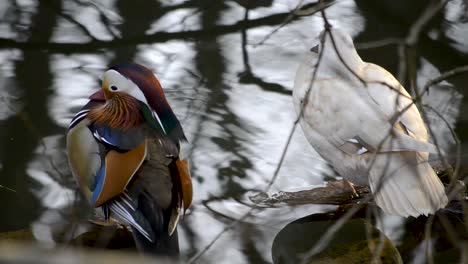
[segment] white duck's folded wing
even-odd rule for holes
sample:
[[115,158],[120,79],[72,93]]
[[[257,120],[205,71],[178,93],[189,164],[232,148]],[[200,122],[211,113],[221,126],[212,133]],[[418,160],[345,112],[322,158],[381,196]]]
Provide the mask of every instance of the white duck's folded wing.
[[373,133],[368,133],[368,131],[362,131],[360,134],[359,131],[353,139],[357,139],[361,144],[373,152],[383,153],[388,152],[413,151],[432,153],[437,153],[437,149],[435,145],[427,142],[421,141],[403,133],[401,130],[394,128],[388,129],[386,130],[378,130]]
[[389,152],[414,151],[432,153],[437,153],[437,148],[432,144],[417,140],[407,135],[403,134],[399,130],[394,129],[386,134],[388,135],[383,134],[376,137],[371,135],[368,133],[361,133],[343,142],[343,143],[337,147],[344,152],[351,155],[360,155],[366,152],[386,153]]
[[428,137],[426,128],[419,112],[411,97],[401,84],[387,71],[383,68],[377,65],[367,62],[361,72],[363,78],[368,84],[367,89],[369,95],[383,113],[388,116],[389,119],[396,119],[391,121],[399,122],[411,136],[419,140],[426,141]]
[[421,214],[425,215],[433,213],[447,204],[448,200],[443,185],[427,161],[429,153],[437,153],[437,147],[427,141],[428,137],[425,124],[415,104],[408,93],[393,76],[384,69],[377,65],[367,63],[361,72],[363,78],[368,82],[367,91],[372,100],[388,119],[393,128],[389,139],[380,147],[380,152],[391,152],[384,155],[376,155],[374,163],[369,172],[369,183],[375,197],[376,203],[385,211],[392,214],[407,216],[417,216]]

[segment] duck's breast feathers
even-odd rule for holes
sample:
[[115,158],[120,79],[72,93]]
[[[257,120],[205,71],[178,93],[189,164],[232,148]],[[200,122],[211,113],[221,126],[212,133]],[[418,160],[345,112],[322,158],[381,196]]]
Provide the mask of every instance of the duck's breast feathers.
[[123,92],[115,92],[110,100],[107,100],[103,106],[94,108],[91,110],[88,117],[94,122],[98,124],[104,124],[112,128],[116,128],[124,130],[127,130],[131,128],[140,126],[143,121],[144,121],[140,111],[141,102],[135,98],[128,94]]

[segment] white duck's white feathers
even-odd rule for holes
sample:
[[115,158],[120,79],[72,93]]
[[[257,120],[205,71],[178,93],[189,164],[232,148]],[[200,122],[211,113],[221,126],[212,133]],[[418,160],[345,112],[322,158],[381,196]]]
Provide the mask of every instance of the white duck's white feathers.
[[[327,32],[319,52],[323,52],[317,71],[315,82],[311,85],[312,77],[319,55],[313,52],[309,53],[297,72],[293,92],[293,101],[298,115],[303,107],[300,123],[308,140],[320,155],[333,166],[336,171],[346,179],[360,185],[370,185],[377,205],[390,214],[405,216],[415,216],[432,213],[446,205],[448,201],[443,185],[427,162],[429,152],[436,152],[436,147],[427,142],[427,130],[418,110],[407,92],[389,72],[377,65],[363,62],[355,50],[351,37],[338,29],[330,29],[335,45]],[[407,109],[404,113],[397,115],[402,109]],[[347,63],[347,68],[341,60]],[[341,55],[340,59],[335,50]],[[306,91],[311,87],[310,93]]]

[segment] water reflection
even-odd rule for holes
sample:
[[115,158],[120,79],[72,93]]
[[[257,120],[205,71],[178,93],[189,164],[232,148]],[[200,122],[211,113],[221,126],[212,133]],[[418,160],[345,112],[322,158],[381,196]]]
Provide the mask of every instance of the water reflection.
[[[373,258],[379,259],[383,263],[403,263],[400,255],[398,251],[389,239],[364,218],[359,218],[359,215],[365,215],[364,211],[355,215],[357,216],[345,222],[330,242],[326,245],[324,250],[315,256],[308,258],[308,263],[372,263]],[[325,233],[344,213],[334,213],[316,214],[301,218],[289,224],[278,233],[273,243],[272,249],[273,263],[299,263],[309,252],[320,240]],[[383,243],[382,248],[378,250],[379,243]]]
[[[298,17],[272,35],[261,45],[257,45],[286,19],[299,1],[263,1],[257,6],[248,6],[245,1],[87,1],[56,0],[48,1],[0,2],[0,14],[9,14],[0,24],[0,103],[0,185],[12,188],[15,192],[0,188],[0,200],[5,201],[0,226],[2,232],[32,227],[37,240],[54,243],[80,214],[74,213],[75,187],[64,156],[64,133],[70,119],[91,92],[99,87],[99,77],[109,65],[125,61],[133,61],[146,65],[156,73],[167,92],[168,99],[183,125],[190,142],[184,149],[191,162],[195,193],[194,206],[181,224],[180,233],[181,252],[188,258],[203,248],[224,228],[250,208],[246,202],[246,191],[264,188],[274,171],[295,117],[290,96],[294,74],[305,52],[315,40],[314,36],[322,29],[322,19],[318,15]],[[297,207],[269,209],[257,212],[222,237],[202,258],[199,262],[216,263],[230,258],[236,263],[259,263],[271,261],[271,246],[276,235],[287,223],[310,214],[324,212],[336,207],[311,205]],[[467,63],[465,36],[466,22],[456,20],[456,4],[450,3],[447,12],[453,27],[440,27],[440,20],[433,21],[440,37],[435,39],[432,34],[424,34],[417,48],[422,58],[418,63],[418,82],[420,86],[439,73]],[[369,1],[341,1],[327,10],[331,23],[353,33],[358,42],[368,42],[387,37],[403,37],[409,25],[415,18],[410,16],[405,23],[396,23],[389,12],[382,16]],[[324,176],[335,176],[334,172],[317,156],[298,129],[294,136],[278,179],[273,186],[273,191],[301,189],[322,184]],[[425,101],[440,111],[450,124],[455,125],[461,139],[466,141],[468,119],[460,113],[468,106],[463,88],[468,81],[465,73],[430,91]],[[363,59],[381,64],[394,73],[398,72],[399,64],[396,47],[391,45],[378,48],[360,50]],[[435,132],[447,153],[453,153],[454,141],[448,139],[449,130],[440,119]]]

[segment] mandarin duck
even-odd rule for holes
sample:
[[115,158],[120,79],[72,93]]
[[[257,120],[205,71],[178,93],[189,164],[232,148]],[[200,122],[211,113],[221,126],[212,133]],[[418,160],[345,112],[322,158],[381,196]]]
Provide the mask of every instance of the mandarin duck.
[[[347,183],[370,186],[375,202],[385,213],[407,217],[431,214],[449,203],[443,184],[428,163],[429,153],[437,153],[436,147],[428,141],[428,136],[425,124],[417,107],[406,90],[390,73],[380,66],[362,61],[355,49],[352,38],[340,29],[332,28],[320,34],[321,43],[310,50],[308,55],[297,71],[293,91],[293,101],[303,131],[308,141],[323,159],[328,162]],[[315,80],[312,85],[313,74],[316,69]]]
[[113,219],[130,226],[138,249],[152,254],[175,256],[179,253],[177,226],[180,214],[190,206],[192,197],[191,179],[186,160],[180,160],[180,143],[186,139],[180,123],[169,105],[159,82],[150,70],[138,64],[123,64],[112,67],[104,73],[102,80],[102,89],[90,96],[90,101],[72,118],[67,135],[67,148],[70,167],[81,191],[94,208],[101,208],[106,220]]

